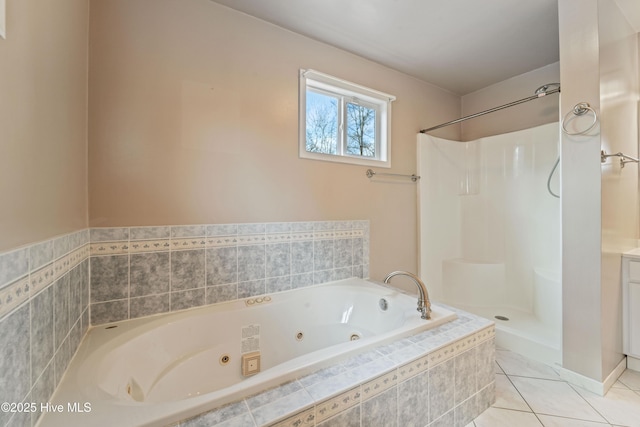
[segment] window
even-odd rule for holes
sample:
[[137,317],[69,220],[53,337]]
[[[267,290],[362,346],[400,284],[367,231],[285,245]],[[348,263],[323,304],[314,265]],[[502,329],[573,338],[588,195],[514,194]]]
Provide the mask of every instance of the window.
[[390,128],[391,104],[395,97],[311,70],[300,70],[300,80],[299,125],[300,129],[299,142],[299,157],[374,166],[390,167]]

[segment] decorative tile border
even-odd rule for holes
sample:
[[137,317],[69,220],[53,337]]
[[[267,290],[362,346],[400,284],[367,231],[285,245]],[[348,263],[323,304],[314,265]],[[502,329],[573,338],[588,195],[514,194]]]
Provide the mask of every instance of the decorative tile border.
[[[90,241],[92,301],[91,321],[94,325],[243,298],[263,295],[350,277],[368,278],[369,221],[339,221],[235,224],[118,228],[92,228]],[[143,312],[131,309],[134,296],[138,305],[144,304],[148,309]]]
[[117,242],[109,242],[91,243],[90,248],[90,252],[91,256],[110,255],[117,255],[128,254],[129,249],[129,245],[128,241],[123,241]]
[[69,271],[70,260],[68,255],[64,255],[53,263],[53,272],[54,276],[53,279],[54,281],[60,278]]
[[[383,392],[396,385],[399,381],[399,377],[398,372],[392,371],[366,383],[361,386],[363,400],[369,399]],[[424,362],[425,370],[427,365]]]
[[266,241],[266,235],[262,234],[258,234],[254,235],[238,235],[235,240],[237,246],[246,245],[251,245],[264,244]]
[[203,237],[201,238],[197,238],[179,238],[171,239],[170,247],[172,251],[184,250],[203,249],[206,247],[207,240]]
[[[6,253],[0,253],[0,264],[14,262],[17,258],[16,253],[24,254],[21,259],[26,257],[26,266],[33,265],[38,266],[30,271],[28,267],[26,271],[14,269],[23,275],[0,288],[0,319],[11,313],[22,304],[52,284],[89,257],[89,244],[82,236],[88,237],[87,229],[34,244],[18,250]],[[44,247],[48,247],[48,255],[44,258],[39,254],[35,254]],[[49,262],[44,265],[39,265],[43,262],[37,262],[34,256],[40,260],[50,258]],[[55,260],[51,259],[56,252],[63,254]],[[79,246],[70,248],[72,241]],[[58,250],[54,251],[56,245]],[[33,256],[29,253],[33,251]]]
[[76,249],[75,249],[69,254],[70,262],[69,270],[71,270],[78,265],[83,261],[89,258],[90,254],[90,245],[87,243]]
[[168,239],[161,240],[151,240],[131,241],[129,245],[129,253],[140,253],[169,251],[171,247],[170,240]]
[[43,267],[37,271],[31,274],[31,289],[32,295],[35,295],[48,286],[54,282],[55,278],[54,268],[54,264],[52,263]]
[[[28,398],[32,401],[45,402],[49,400],[89,326],[89,229],[79,231],[30,245],[8,253],[0,253],[0,270],[2,270],[0,288],[0,366],[5,360],[5,369],[0,370],[0,384],[5,385],[0,390],[0,400],[18,403]],[[0,424],[22,424],[18,414],[0,413]],[[28,414],[27,420],[37,422],[40,413]]]
[[426,371],[428,368],[433,366],[428,356],[424,356],[419,359],[409,363],[405,365],[400,369],[398,371],[398,381],[401,382],[406,380],[417,375],[422,372]]
[[[467,425],[463,420],[473,419],[495,401],[495,369],[493,364],[495,348],[495,328],[493,322],[452,308],[459,314],[459,319],[430,330],[349,358],[338,364],[298,379],[299,386],[293,387],[291,381],[282,387],[281,391],[277,388],[239,401],[230,405],[239,405],[248,399],[259,400],[264,396],[275,394],[286,397],[288,388],[299,393],[302,386],[313,397],[313,386],[324,383],[332,383],[333,394],[315,399],[314,408],[301,408],[300,412],[264,422],[247,423],[254,411],[249,404],[244,406],[244,410],[225,416],[223,407],[184,421],[178,425],[185,427],[198,424],[199,420],[207,420],[209,426],[241,425],[249,427],[308,427],[334,425],[333,417],[339,417],[359,405],[360,422],[356,425],[366,427],[366,408],[386,405],[397,410],[398,414],[409,409],[400,405],[409,404],[399,396],[369,405],[378,396],[396,387],[403,387],[415,380],[426,381],[426,375],[436,375],[435,372],[449,372],[438,368],[443,362],[456,360],[456,364],[468,360],[469,350],[476,350],[472,358],[476,376],[475,389],[470,397],[458,403],[450,402],[443,414],[436,419],[425,419],[424,424],[429,426],[452,425]],[[453,378],[440,378],[453,388],[456,382]],[[434,339],[442,342],[434,348],[427,342]],[[390,368],[388,364],[378,362],[384,360],[394,360]],[[431,397],[420,405],[432,405]],[[406,351],[414,346],[419,352]],[[428,383],[423,383],[418,387],[428,387]],[[218,420],[211,424],[212,419]]]
[[8,314],[28,300],[30,294],[29,277],[25,276],[0,290],[0,318],[1,318]]
[[292,232],[291,235],[291,241],[302,241],[313,240],[314,238],[314,233],[312,232]]
[[449,345],[440,349],[429,354],[429,365],[434,366],[444,362],[452,358],[456,355],[456,350],[454,345]]
[[[171,238],[154,240],[138,239],[122,239],[122,237],[134,235],[134,231],[141,228],[104,228],[91,228],[91,256],[112,255],[122,255],[130,253],[137,253],[222,247],[227,247],[289,242],[354,238],[368,238],[368,221],[345,221],[325,222],[245,224],[228,224],[214,225],[155,227],[150,228],[170,229]],[[291,231],[270,233],[264,230],[295,230],[301,228],[312,228],[306,231]],[[205,229],[207,236],[182,236],[191,232],[202,233]],[[368,255],[368,246],[365,251]]]
[[319,423],[334,416],[335,415],[360,403],[361,399],[361,392],[360,387],[356,387],[356,388],[316,405],[315,410],[315,419],[316,423]]
[[218,247],[237,246],[239,243],[239,238],[236,236],[218,236],[214,237],[206,238],[205,243],[207,248]]
[[291,233],[288,233],[284,234],[267,234],[265,237],[265,243],[287,243],[292,241],[292,235]]
[[273,425],[273,427],[313,427],[316,425],[315,412],[314,408],[312,408],[288,419]]

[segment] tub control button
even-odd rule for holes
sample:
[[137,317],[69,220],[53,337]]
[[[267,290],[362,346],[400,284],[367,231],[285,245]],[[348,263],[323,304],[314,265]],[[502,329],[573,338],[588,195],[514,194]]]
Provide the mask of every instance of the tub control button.
[[263,298],[256,298],[255,302],[257,303],[261,303],[263,302]]
[[247,305],[251,305],[255,304],[256,301],[253,299],[248,299],[247,301],[246,299],[246,303]]
[[246,377],[247,376],[251,376],[256,374],[260,372],[260,363],[261,357],[260,352],[251,352],[253,353],[242,354],[242,375]]
[[265,302],[268,302],[272,300],[273,299],[269,296],[265,296],[264,299]]

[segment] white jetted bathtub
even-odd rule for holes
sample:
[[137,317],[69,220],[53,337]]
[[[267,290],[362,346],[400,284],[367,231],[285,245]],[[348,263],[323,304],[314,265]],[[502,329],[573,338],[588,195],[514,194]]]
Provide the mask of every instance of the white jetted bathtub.
[[85,338],[52,399],[52,403],[80,407],[90,403],[90,413],[44,413],[40,426],[115,426],[166,425],[193,416],[331,365],[341,358],[436,326],[456,318],[455,313],[433,306],[432,320],[422,320],[416,309],[416,297],[402,293],[393,288],[354,278],[270,295],[245,299],[147,318],[126,321],[92,328]]

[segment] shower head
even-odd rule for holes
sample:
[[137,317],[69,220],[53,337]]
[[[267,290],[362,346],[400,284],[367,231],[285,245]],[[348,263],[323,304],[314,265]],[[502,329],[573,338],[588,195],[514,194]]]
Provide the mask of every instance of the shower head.
[[535,90],[535,95],[542,96],[544,96],[550,93],[560,92],[560,84],[558,83],[548,83],[541,86]]

